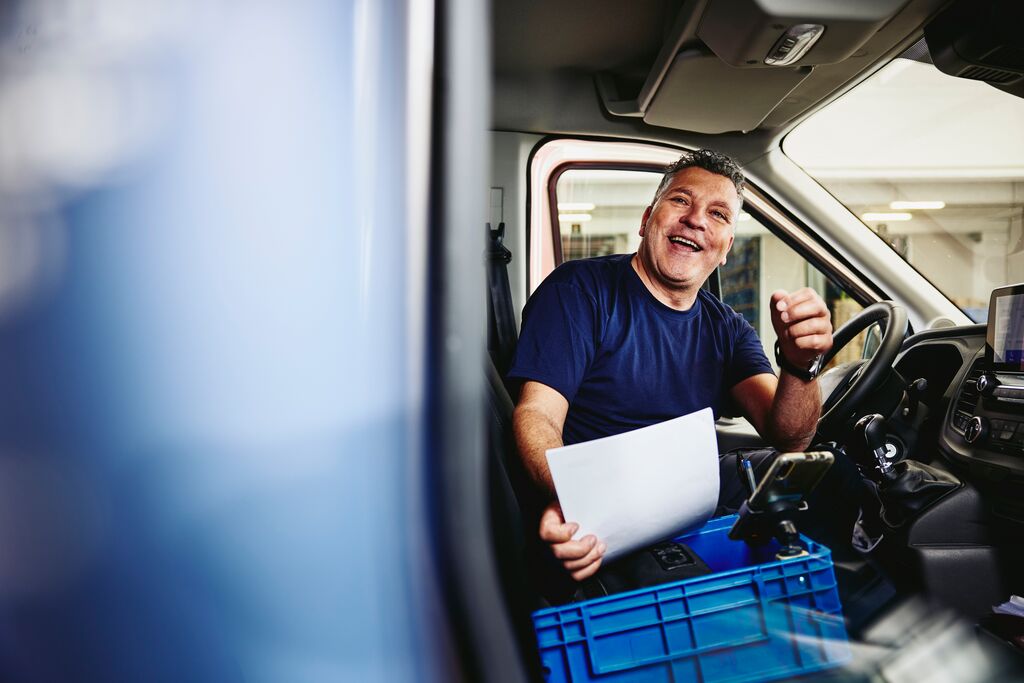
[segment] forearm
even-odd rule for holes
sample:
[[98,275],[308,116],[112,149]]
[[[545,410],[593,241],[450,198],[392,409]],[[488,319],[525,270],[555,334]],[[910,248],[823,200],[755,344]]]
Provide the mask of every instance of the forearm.
[[547,462],[546,450],[563,446],[561,428],[543,413],[530,407],[518,406],[513,415],[514,432],[521,458],[528,473],[541,490],[551,499],[556,498],[554,485]]
[[768,422],[769,438],[776,448],[783,451],[803,451],[812,441],[816,430],[821,408],[820,390],[817,380],[805,382],[782,370],[779,380]]
[[549,545],[554,556],[574,580],[581,581],[590,576],[599,569],[606,546],[592,534],[573,541],[573,536],[579,528],[578,524],[566,521],[559,506],[546,456],[547,449],[563,446],[562,432],[569,404],[559,392],[540,383],[527,381],[521,390],[520,401],[513,414],[513,430],[524,467],[548,501],[540,519],[539,538]]

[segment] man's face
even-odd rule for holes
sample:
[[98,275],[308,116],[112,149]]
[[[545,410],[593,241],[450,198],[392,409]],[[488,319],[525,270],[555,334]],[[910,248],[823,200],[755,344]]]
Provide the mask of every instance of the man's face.
[[676,173],[670,184],[654,204],[645,210],[639,234],[643,239],[638,250],[645,269],[658,286],[677,292],[696,291],[716,267],[724,263],[734,238],[734,227],[742,202],[732,181],[726,177],[697,167],[691,167]]

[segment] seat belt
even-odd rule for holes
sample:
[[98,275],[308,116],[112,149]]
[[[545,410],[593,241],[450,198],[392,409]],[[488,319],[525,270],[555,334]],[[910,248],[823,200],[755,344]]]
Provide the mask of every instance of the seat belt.
[[510,368],[518,339],[516,319],[508,277],[507,266],[513,255],[503,244],[505,223],[501,222],[495,230],[488,221],[487,226],[488,237],[487,264],[489,293],[488,306],[488,350],[499,373],[503,378]]

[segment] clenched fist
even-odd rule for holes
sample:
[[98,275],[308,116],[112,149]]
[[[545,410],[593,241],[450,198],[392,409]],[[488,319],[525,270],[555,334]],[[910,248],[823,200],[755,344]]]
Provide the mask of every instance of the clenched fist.
[[827,352],[832,346],[832,328],[829,311],[824,301],[813,289],[803,288],[791,293],[781,290],[774,291],[771,297],[771,320],[779,341],[780,352],[789,363],[800,368],[807,368],[815,358]]

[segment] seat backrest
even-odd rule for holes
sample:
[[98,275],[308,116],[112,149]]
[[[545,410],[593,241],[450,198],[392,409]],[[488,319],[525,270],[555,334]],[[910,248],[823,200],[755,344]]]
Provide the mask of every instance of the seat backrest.
[[541,680],[541,670],[530,612],[543,605],[537,590],[531,581],[527,561],[529,550],[524,521],[535,517],[529,510],[535,505],[530,499],[533,488],[519,459],[512,426],[513,403],[498,372],[490,358],[486,362],[488,405],[488,446],[491,457],[487,459],[491,538],[504,598],[523,661],[535,680]]
[[530,612],[541,605],[539,593],[531,581],[527,562],[530,540],[525,534],[532,532],[532,520],[540,518],[535,489],[519,457],[513,431],[514,385],[506,380],[518,339],[518,330],[507,270],[512,254],[503,244],[504,222],[494,229],[488,224],[487,270],[488,274],[488,357],[485,362],[488,404],[488,445],[490,456],[487,461],[491,537],[504,597],[524,662],[534,679],[541,680],[541,670]]

